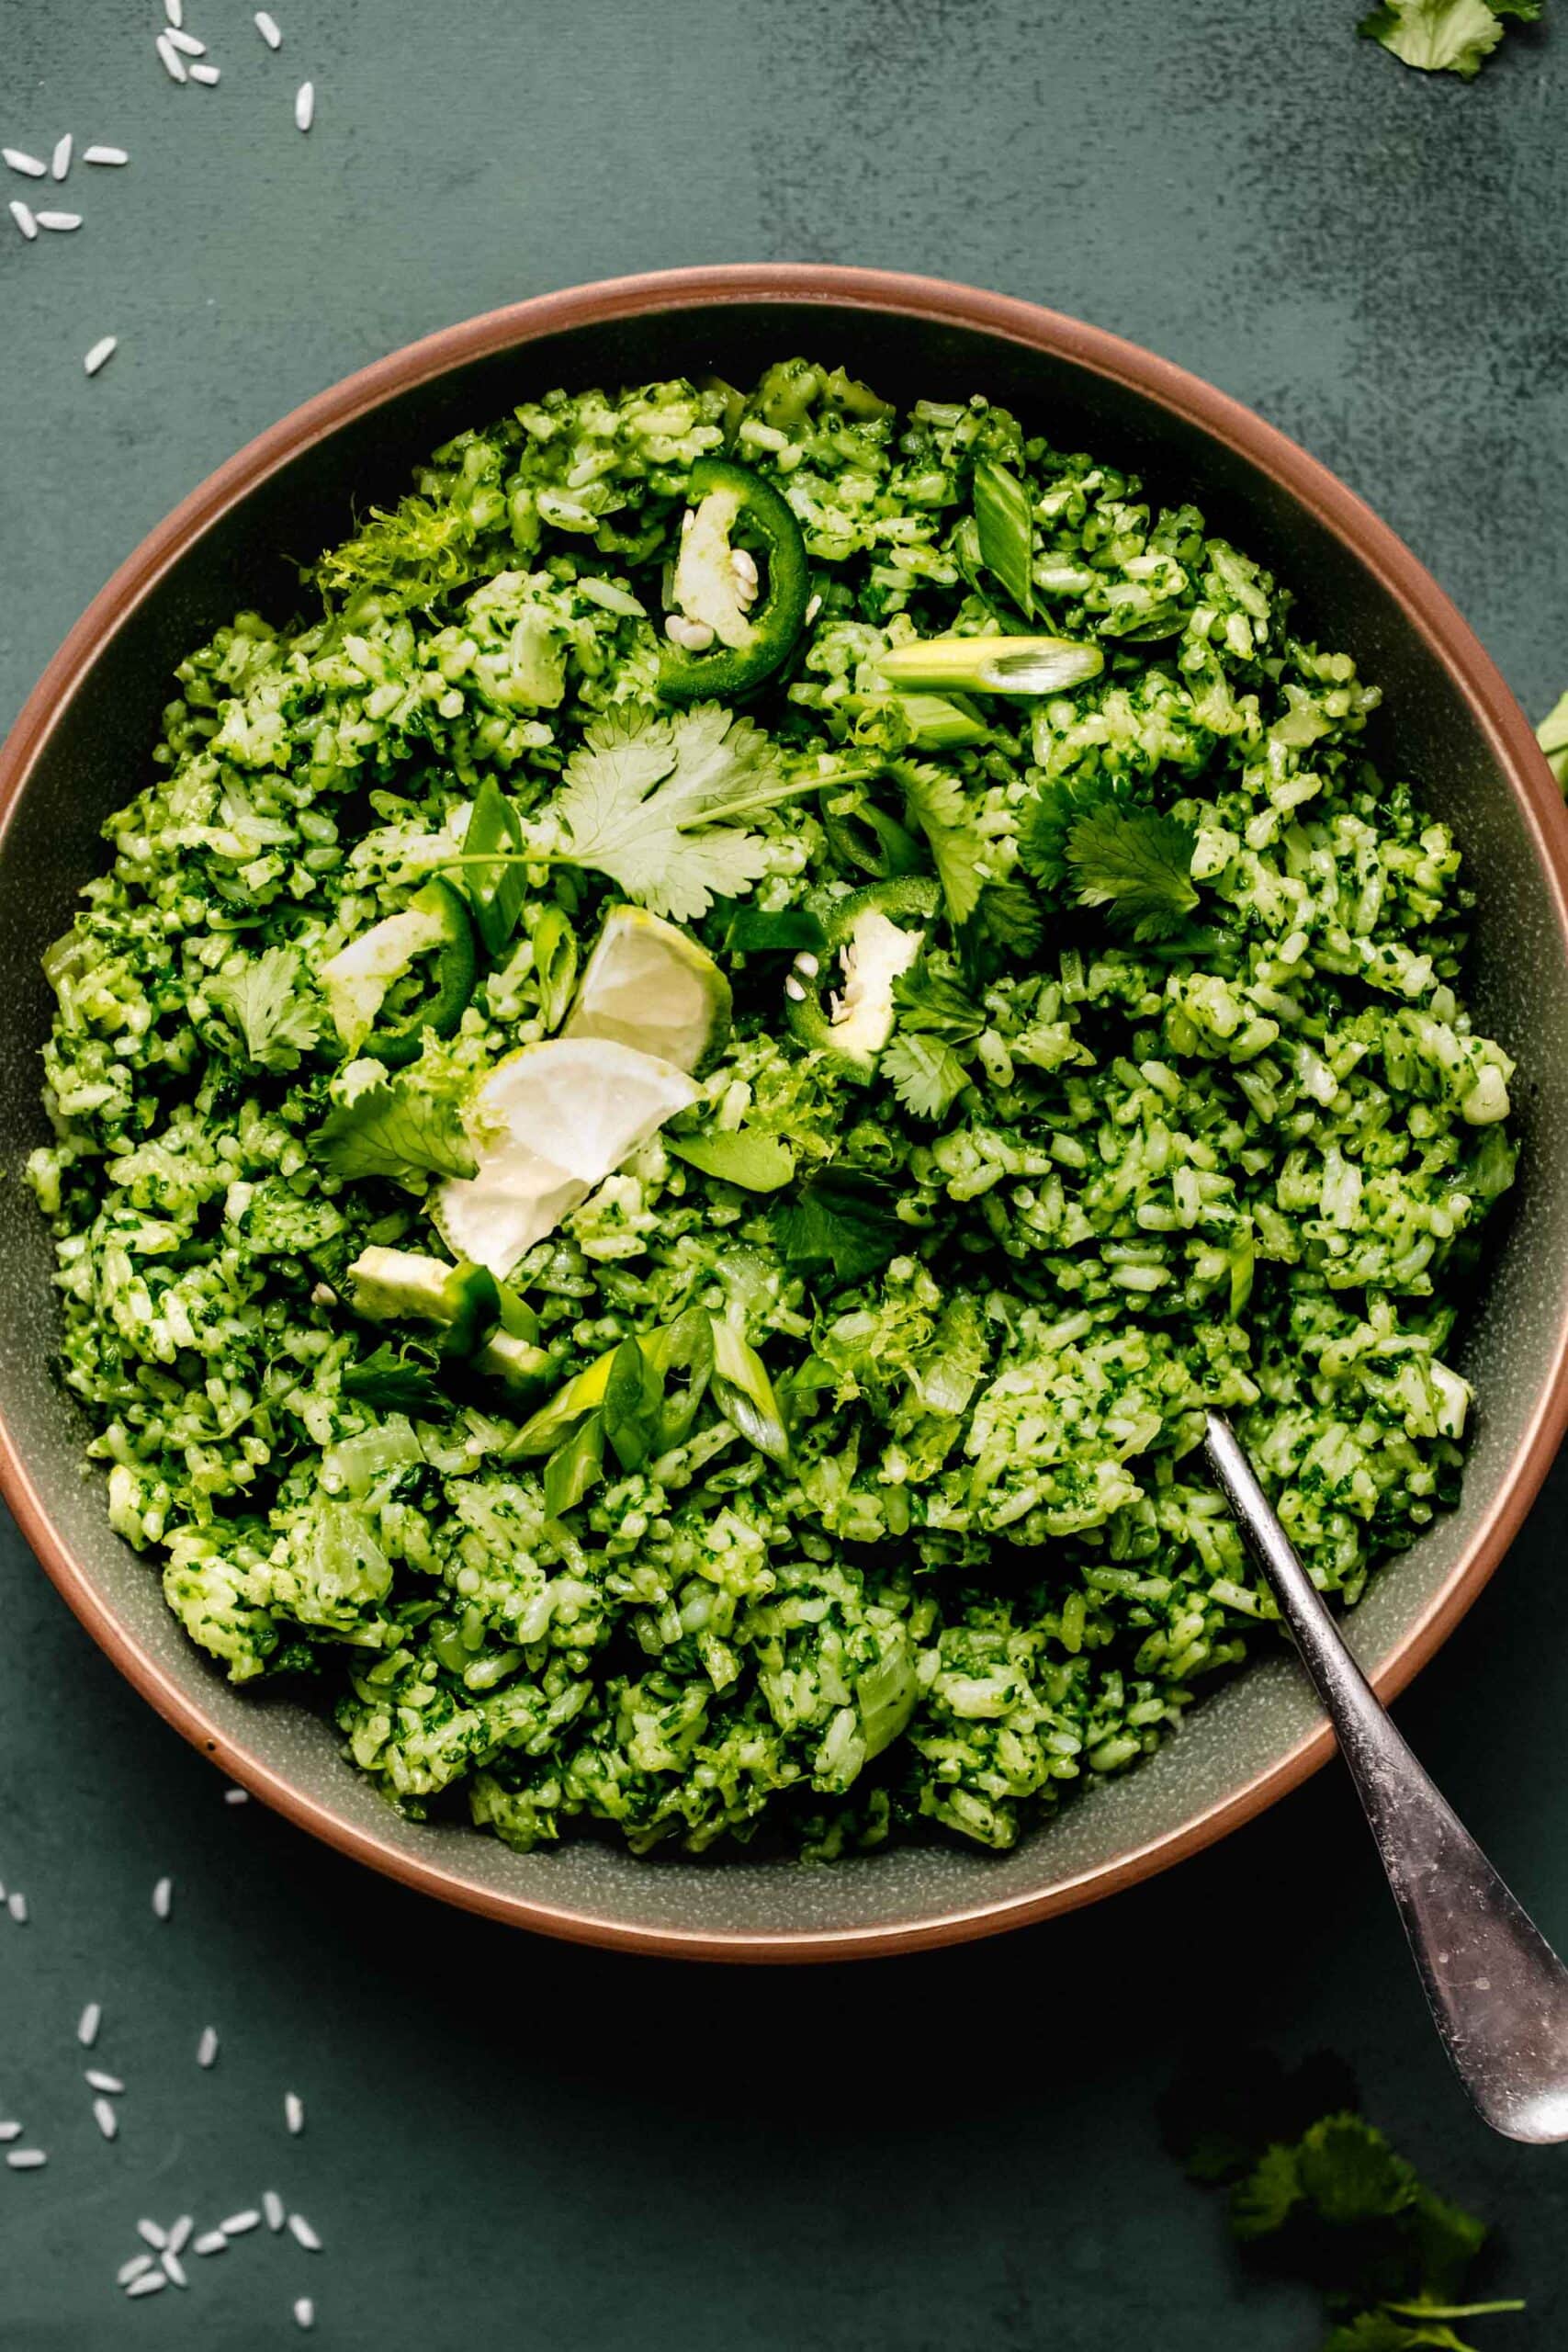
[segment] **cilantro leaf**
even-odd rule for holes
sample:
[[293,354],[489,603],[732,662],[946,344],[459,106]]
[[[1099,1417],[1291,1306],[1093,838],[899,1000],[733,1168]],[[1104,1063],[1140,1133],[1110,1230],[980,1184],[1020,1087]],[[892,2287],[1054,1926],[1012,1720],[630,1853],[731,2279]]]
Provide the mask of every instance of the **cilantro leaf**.
[[981,892],[974,920],[977,929],[990,944],[1025,956],[1034,954],[1041,943],[1044,929],[1043,912],[1032,891],[1021,880],[1010,878],[987,883]]
[[984,1013],[961,987],[934,971],[930,955],[910,970],[898,976],[894,982],[893,996],[899,1029],[908,1032],[931,1033],[956,1044],[976,1037],[984,1026]]
[[1340,2225],[1386,2218],[1402,2211],[1412,2202],[1418,2184],[1413,2169],[1391,2149],[1382,2135],[1361,2117],[1349,2112],[1323,2118],[1305,2132],[1296,2151],[1301,2191],[1325,2222]]
[[425,1364],[383,1342],[368,1356],[344,1368],[340,1380],[343,1392],[379,1411],[403,1413],[412,1418],[441,1419],[449,1411],[451,1403]]
[[318,1156],[332,1172],[348,1181],[376,1175],[420,1192],[430,1175],[466,1177],[474,1175],[476,1163],[454,1104],[403,1079],[392,1080],[380,1063],[367,1059],[350,1064],[339,1082],[343,1091],[313,1137]]
[[716,898],[744,895],[765,870],[767,853],[762,838],[734,820],[821,786],[817,775],[787,779],[774,745],[753,723],[711,703],[664,719],[636,705],[613,709],[593,722],[564,770],[563,786],[549,810],[565,832],[570,862],[607,874],[649,910],[682,922],[700,920]]
[[1112,921],[1126,927],[1139,943],[1170,936],[1199,901],[1190,871],[1194,837],[1177,819],[1140,810],[1117,815],[1107,809],[1077,819],[1067,834],[1066,854],[1080,905],[1111,907]]
[[1504,26],[1495,10],[1483,0],[1384,0],[1363,19],[1358,28],[1362,37],[1375,40],[1407,66],[1423,71],[1450,71],[1469,81],[1504,38]]
[[301,966],[297,949],[276,945],[245,960],[241,969],[220,974],[206,984],[205,995],[225,1015],[243,1043],[246,1060],[272,1072],[288,1072],[298,1066],[301,1053],[316,1043],[320,1028],[320,1010],[300,993]]
[[681,1136],[664,1135],[664,1148],[705,1174],[750,1192],[762,1193],[779,1190],[794,1179],[795,1154],[784,1137],[768,1130],[743,1127],[737,1130]]
[[1244,2242],[1270,2235],[1280,2230],[1304,2197],[1296,2149],[1276,2143],[1266,2149],[1248,2173],[1233,2187],[1229,2214],[1234,2233]]
[[931,763],[897,762],[891,771],[903,791],[907,816],[925,832],[951,921],[956,927],[969,920],[978,901],[987,864],[987,845],[969,809],[961,782],[953,775]]
[[881,1073],[893,1082],[898,1100],[916,1115],[934,1121],[942,1119],[969,1080],[964,1064],[950,1045],[930,1035],[908,1034],[896,1035],[882,1055]]
[[909,1235],[895,1214],[893,1189],[873,1176],[830,1163],[810,1174],[791,1200],[777,1204],[770,1215],[775,1244],[787,1261],[806,1266],[829,1265],[840,1283],[856,1283],[882,1267],[903,1248]]
[[1024,810],[1020,822],[1018,851],[1020,865],[1049,892],[1058,891],[1068,876],[1069,867],[1067,842],[1074,825],[1081,818],[1126,803],[1126,793],[1116,779],[1097,775],[1086,778],[1062,777],[1042,781]]

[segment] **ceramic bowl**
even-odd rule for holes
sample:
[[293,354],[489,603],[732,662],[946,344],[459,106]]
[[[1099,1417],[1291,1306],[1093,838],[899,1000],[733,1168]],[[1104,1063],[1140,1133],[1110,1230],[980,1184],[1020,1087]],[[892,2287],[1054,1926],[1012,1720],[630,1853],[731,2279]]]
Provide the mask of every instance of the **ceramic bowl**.
[[227,1774],[344,1852],[447,1901],[560,1937],[715,1960],[834,1959],[937,1944],[1040,1918],[1113,1892],[1195,1851],[1283,1795],[1325,1758],[1330,1738],[1289,1657],[1268,1655],[1213,1696],[1148,1766],[1094,1790],[1002,1857],[946,1844],[807,1869],[786,1860],[638,1860],[591,1840],[523,1857],[469,1830],[405,1822],[342,1760],[332,1728],[288,1697],[232,1690],[164,1609],[156,1574],[109,1531],[100,1481],[82,1477],[83,1422],[50,1374],[55,1323],[48,1234],[15,1170],[43,1129],[37,1055],[51,1012],[39,955],[69,922],[75,891],[103,862],[98,826],[145,767],[175,661],[242,605],[288,616],[299,584],[288,560],[342,539],[356,511],[396,498],[415,464],[445,437],[550,388],[717,372],[744,383],[772,359],[804,350],[899,396],[966,397],[978,388],[1064,447],[1086,446],[1144,476],[1156,498],[1190,499],[1294,589],[1303,632],[1348,650],[1385,693],[1382,737],[1460,838],[1477,898],[1471,995],[1479,1022],[1517,1057],[1521,1180],[1495,1229],[1460,1359],[1481,1400],[1461,1507],[1381,1575],[1349,1623],[1353,1646],[1383,1695],[1398,1690],[1454,1628],[1519,1527],[1568,1418],[1568,817],[1518,707],[1458,612],[1408,551],[1344,485],[1283,435],[1203,382],[1111,335],[1016,300],[914,277],[826,267],[745,266],[633,278],[554,294],[461,323],[376,363],[277,424],[207,481],[130,558],[73,631],[28,702],[0,759],[0,1485],[44,1568],[93,1635],[143,1694]]

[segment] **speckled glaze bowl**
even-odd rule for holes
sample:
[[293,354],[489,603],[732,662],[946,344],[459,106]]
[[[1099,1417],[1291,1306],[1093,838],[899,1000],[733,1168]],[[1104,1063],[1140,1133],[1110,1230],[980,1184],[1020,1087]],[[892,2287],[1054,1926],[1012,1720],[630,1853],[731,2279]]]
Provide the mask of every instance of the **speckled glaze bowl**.
[[471,1831],[405,1823],[342,1760],[331,1728],[288,1698],[233,1691],[164,1610],[157,1575],[109,1531],[100,1481],[82,1477],[83,1423],[50,1376],[55,1326],[47,1231],[15,1173],[43,1129],[37,1057],[51,1008],[38,960],[103,857],[97,829],[145,767],[175,661],[243,604],[288,616],[299,593],[288,560],[344,537],[357,508],[396,498],[414,463],[448,435],[552,387],[716,371],[745,383],[771,359],[804,349],[901,396],[964,397],[979,388],[1065,447],[1086,446],[1144,474],[1156,497],[1189,498],[1295,588],[1303,629],[1352,652],[1385,692],[1382,737],[1461,838],[1479,899],[1472,990],[1478,1019],[1516,1055],[1522,1179],[1497,1229],[1460,1359],[1481,1400],[1461,1507],[1380,1577],[1350,1623],[1352,1645],[1384,1696],[1400,1689],[1454,1628],[1517,1530],[1568,1420],[1568,816],[1519,709],[1460,615],[1401,543],[1337,480],[1278,432],[1198,379],[1111,335],[1021,302],[928,280],[847,269],[782,266],[702,269],[608,283],[545,297],[455,326],[355,374],[272,428],[209,479],[126,562],[71,634],[30,699],[0,758],[0,1001],[8,1010],[0,1064],[0,1485],[46,1571],[96,1639],[145,1696],[227,1774],[343,1851],[446,1900],[544,1932],[646,1951],[732,1960],[838,1959],[940,1944],[1042,1918],[1117,1890],[1197,1850],[1280,1797],[1325,1760],[1331,1739],[1290,1659],[1267,1657],[1225,1687],[1137,1774],[1096,1789],[1002,1858],[952,1847],[905,1849],[815,1870],[779,1860],[637,1860],[592,1841],[522,1857]]

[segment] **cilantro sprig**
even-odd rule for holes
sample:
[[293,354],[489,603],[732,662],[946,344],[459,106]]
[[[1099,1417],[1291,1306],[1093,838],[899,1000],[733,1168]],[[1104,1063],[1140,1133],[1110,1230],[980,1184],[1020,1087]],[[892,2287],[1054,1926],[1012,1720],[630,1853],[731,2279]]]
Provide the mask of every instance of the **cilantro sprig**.
[[[1337,2061],[1318,2057],[1289,2075],[1274,2060],[1251,2056],[1216,2075],[1212,2066],[1169,2094],[1162,2116],[1168,2143],[1197,2181],[1228,2188],[1231,2227],[1239,2243],[1265,2256],[1275,2271],[1316,2284],[1330,2324],[1323,2352],[1477,2352],[1453,2324],[1524,2309],[1518,2300],[1467,2300],[1466,2284],[1489,2234],[1481,2220],[1436,2193],[1356,2108],[1354,2083]],[[1334,2102],[1327,2111],[1306,2120],[1325,2094]]]
[[1122,786],[1108,778],[1053,779],[1040,785],[1020,824],[1019,861],[1050,895],[1089,908],[1104,907],[1112,924],[1141,944],[1179,935],[1200,899],[1190,871],[1194,841],[1192,830],[1179,819],[1130,799]]

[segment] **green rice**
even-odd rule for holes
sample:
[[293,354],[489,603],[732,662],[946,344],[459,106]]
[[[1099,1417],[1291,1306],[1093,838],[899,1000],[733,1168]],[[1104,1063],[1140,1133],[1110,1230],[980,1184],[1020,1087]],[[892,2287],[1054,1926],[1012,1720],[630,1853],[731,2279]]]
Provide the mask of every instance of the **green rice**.
[[[844,378],[791,362],[743,403],[725,387],[555,393],[439,450],[405,500],[320,562],[318,615],[280,628],[247,613],[182,664],[147,782],[105,828],[110,856],[47,965],[60,1007],[44,1061],[55,1139],[29,1166],[58,1241],[62,1378],[87,1411],[114,1527],[154,1564],[186,1631],[237,1682],[288,1679],[333,1713],[352,1759],[408,1813],[458,1809],[519,1848],[608,1823],[637,1850],[777,1833],[812,1855],[941,1831],[999,1849],[1067,1792],[1151,1754],[1210,1680],[1278,1639],[1272,1610],[1198,1455],[1205,1407],[1230,1414],[1319,1587],[1347,1603],[1457,1495],[1469,1391],[1444,1360],[1481,1220],[1511,1179],[1506,1053],[1472,1031],[1461,991],[1469,901],[1451,835],[1361,743],[1377,689],[1292,630],[1289,596],[1191,507],[1153,510],[1127,473],[1051,447],[980,398],[894,413]],[[514,937],[401,1080],[422,1113],[456,1112],[499,1057],[553,1032],[569,1003],[572,948],[626,893],[563,860],[547,815],[565,763],[605,713],[659,706],[665,601],[691,465],[723,447],[781,490],[803,531],[816,604],[789,662],[747,707],[792,779],[828,779],[753,818],[761,871],[692,926],[727,967],[736,1019],[691,1108],[606,1178],[513,1273],[555,1385],[699,1306],[757,1351],[788,1426],[788,1452],[760,1450],[716,1387],[683,1439],[552,1513],[536,1459],[503,1456],[526,1412],[500,1385],[434,1366],[440,1402],[390,1410],[344,1384],[389,1334],[355,1317],[348,1267],[367,1246],[440,1255],[427,1178],[335,1174],[320,1133],[350,1088],[318,974],[453,856],[483,781],[502,786],[533,848]],[[856,1078],[790,1027],[780,957],[724,945],[733,908],[831,907],[893,860],[936,876],[945,899],[877,1067]],[[912,638],[1021,626],[975,534],[976,459],[1022,486],[1033,627],[1101,649],[1100,675],[1036,700],[888,692],[876,657]],[[1179,850],[1169,917],[1140,940],[1077,854],[1097,815]],[[745,1128],[787,1144],[795,1188],[771,1200],[700,1170],[679,1143]],[[827,1167],[874,1209],[873,1266],[803,1242],[799,1189]]]

